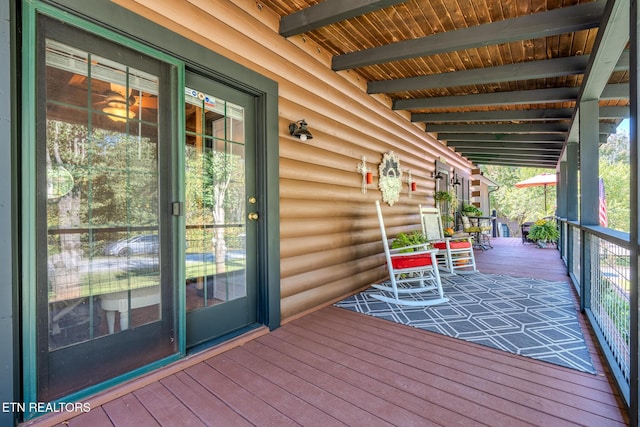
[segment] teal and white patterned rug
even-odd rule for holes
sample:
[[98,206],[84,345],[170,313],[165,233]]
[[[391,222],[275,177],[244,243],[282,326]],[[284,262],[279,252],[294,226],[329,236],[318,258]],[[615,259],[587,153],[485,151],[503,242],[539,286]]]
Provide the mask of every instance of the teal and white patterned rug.
[[[573,296],[568,283],[547,281],[529,278],[517,278],[501,275],[477,273],[468,275],[459,275],[442,278],[445,295],[451,300],[446,304],[424,307],[413,307],[387,303],[373,298],[369,294],[382,292],[372,288],[341,301],[336,306],[358,312],[452,337],[590,373],[595,372],[578,320]],[[412,298],[421,299],[420,295],[413,294]]]

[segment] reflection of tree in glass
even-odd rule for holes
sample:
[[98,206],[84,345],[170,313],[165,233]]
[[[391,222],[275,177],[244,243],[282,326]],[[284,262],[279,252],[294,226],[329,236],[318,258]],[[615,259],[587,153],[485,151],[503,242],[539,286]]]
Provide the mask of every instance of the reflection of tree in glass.
[[[226,235],[229,230],[223,226],[232,223],[241,225],[244,221],[244,164],[241,156],[213,150],[207,150],[203,153],[198,154],[195,147],[187,146],[186,161],[186,200],[187,224],[214,224],[212,242],[214,249],[217,273],[224,272],[227,249]],[[206,246],[201,249],[206,251]]]
[[49,230],[62,230],[49,236],[49,258],[51,268],[64,271],[65,280],[69,286],[71,282],[80,283],[81,277],[76,273],[80,259],[101,253],[106,240],[115,238],[113,234],[90,232],[85,230],[109,227],[124,227],[157,226],[158,207],[157,144],[147,138],[139,138],[100,129],[90,129],[85,125],[49,120],[47,124],[46,159],[46,169],[64,168],[72,176],[73,186],[68,192],[60,197],[49,199],[47,205],[47,225]]

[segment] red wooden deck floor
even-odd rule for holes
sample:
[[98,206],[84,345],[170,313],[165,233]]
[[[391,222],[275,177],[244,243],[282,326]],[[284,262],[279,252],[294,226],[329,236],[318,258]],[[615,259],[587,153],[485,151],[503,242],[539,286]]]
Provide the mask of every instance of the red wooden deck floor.
[[[73,418],[59,414],[41,419],[38,425],[103,426],[172,426],[295,425],[318,426],[340,425],[357,426],[397,425],[466,425],[622,426],[628,424],[627,415],[588,329],[583,329],[598,375],[592,375],[408,327],[333,307],[327,307],[288,323],[271,333],[260,332],[257,337],[232,348],[217,348],[127,385],[106,392],[92,400],[92,411]],[[479,268],[483,272],[529,276],[552,280],[568,280],[557,250],[540,250],[514,239],[496,239],[492,250],[477,253]]]

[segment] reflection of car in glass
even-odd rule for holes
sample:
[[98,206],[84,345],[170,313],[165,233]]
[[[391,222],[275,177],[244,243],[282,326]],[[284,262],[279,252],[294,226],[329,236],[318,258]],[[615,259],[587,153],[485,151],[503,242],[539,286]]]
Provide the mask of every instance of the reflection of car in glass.
[[158,253],[159,245],[158,235],[152,234],[154,235],[142,235],[116,241],[109,244],[105,247],[105,254],[113,256],[122,256],[142,254],[154,254]]

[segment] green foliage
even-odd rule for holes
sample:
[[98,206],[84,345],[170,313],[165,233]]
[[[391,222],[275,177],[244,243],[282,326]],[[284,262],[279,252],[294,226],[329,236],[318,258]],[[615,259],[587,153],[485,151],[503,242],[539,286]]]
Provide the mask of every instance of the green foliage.
[[546,191],[548,212],[544,212],[545,198],[545,191],[544,187],[515,188],[515,183],[530,178],[541,173],[549,173],[550,169],[538,168],[527,168],[489,165],[482,168],[486,176],[495,182],[499,184],[499,189],[491,193],[491,206],[497,211],[497,215],[513,221],[517,221],[519,226],[526,221],[534,221],[535,219],[551,215],[555,212],[556,186],[547,186]]
[[536,242],[540,241],[549,243],[558,241],[559,236],[559,232],[556,226],[555,221],[549,220],[537,220],[531,227],[528,236],[529,239]]
[[[499,217],[503,217],[513,221],[517,221],[519,225],[526,221],[532,221],[536,219],[555,214],[556,196],[556,186],[547,186],[548,211],[544,212],[544,187],[514,188],[515,183],[544,172],[553,172],[548,169],[511,167],[504,166],[484,165],[482,169],[485,175],[500,185],[499,189],[491,194],[491,205],[497,212]],[[603,178],[606,192],[609,228],[629,232],[630,228],[629,210],[630,206],[630,176],[629,153],[629,135],[623,131],[610,136],[606,144],[602,144],[599,151],[600,160],[599,165],[599,176]]]
[[631,191],[630,184],[629,145],[628,135],[624,132],[610,137],[607,143],[602,145],[600,149],[599,176],[603,178],[606,195],[608,218],[608,227],[614,229],[627,232],[630,232],[630,220],[629,216]]
[[[391,248],[396,249],[425,243],[428,243],[428,237],[416,230],[408,234],[402,232],[398,234],[392,243]],[[409,249],[399,251],[401,252],[411,252],[415,250],[415,248],[411,248]]]
[[483,213],[480,209],[475,206],[471,204],[463,203],[462,212],[463,215],[468,216],[481,216],[484,214]]
[[436,191],[434,195],[434,200],[437,202],[441,202],[439,201],[446,202],[451,202],[453,198],[450,192],[446,191]]
[[157,142],[146,138],[137,138],[120,133],[101,129],[90,129],[85,125],[73,124],[51,120],[47,122],[47,142],[46,153],[51,169],[63,167],[73,178],[73,189],[63,197],[49,200],[47,207],[48,225],[52,228],[57,226],[72,227],[87,227],[91,224],[100,224],[114,226],[157,226],[158,197]]

